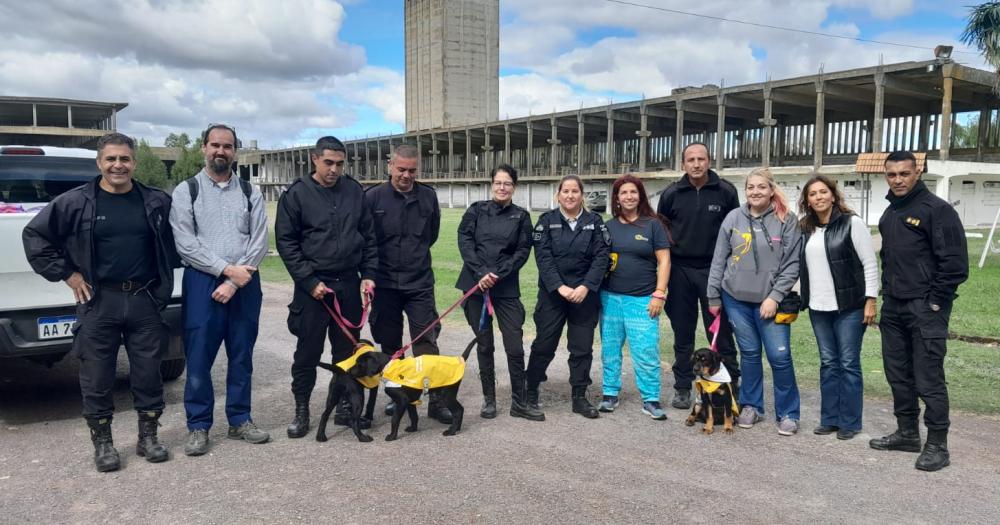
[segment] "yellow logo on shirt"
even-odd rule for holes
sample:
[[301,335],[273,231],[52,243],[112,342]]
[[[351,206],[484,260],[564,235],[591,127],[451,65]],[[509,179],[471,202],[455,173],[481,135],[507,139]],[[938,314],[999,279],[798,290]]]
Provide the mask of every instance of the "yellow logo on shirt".
[[919,226],[921,222],[919,218],[911,217],[906,217],[905,222],[910,225],[915,226]]
[[649,239],[645,237],[641,234],[635,234],[635,235],[634,239],[638,241],[649,241]]

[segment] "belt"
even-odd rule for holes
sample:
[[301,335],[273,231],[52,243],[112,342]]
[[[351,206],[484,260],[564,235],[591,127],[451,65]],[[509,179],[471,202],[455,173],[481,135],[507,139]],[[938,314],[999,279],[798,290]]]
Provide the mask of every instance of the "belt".
[[152,284],[152,281],[144,283],[139,281],[129,280],[124,281],[101,281],[98,286],[102,289],[113,291],[128,292],[133,292],[137,293]]

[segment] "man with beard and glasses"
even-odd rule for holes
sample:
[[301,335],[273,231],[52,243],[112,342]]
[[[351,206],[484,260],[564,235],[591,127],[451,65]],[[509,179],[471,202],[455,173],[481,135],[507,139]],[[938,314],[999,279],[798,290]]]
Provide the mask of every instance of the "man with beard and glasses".
[[270,434],[256,427],[250,416],[251,396],[252,353],[257,336],[262,297],[260,282],[255,270],[267,252],[267,219],[261,191],[232,173],[232,165],[236,157],[238,143],[235,129],[223,124],[212,124],[202,133],[202,148],[206,165],[197,175],[174,188],[170,219],[178,252],[186,266],[183,279],[184,343],[187,360],[187,378],[184,397],[189,434],[184,453],[190,456],[202,455],[208,451],[208,432],[213,422],[214,397],[211,369],[221,344],[225,342],[228,365],[226,381],[226,414],[230,426],[228,437],[256,444],[268,442]]

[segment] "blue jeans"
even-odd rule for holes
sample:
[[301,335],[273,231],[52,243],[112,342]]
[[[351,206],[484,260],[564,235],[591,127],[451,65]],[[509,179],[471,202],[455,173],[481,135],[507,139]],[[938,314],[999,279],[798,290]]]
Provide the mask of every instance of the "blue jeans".
[[601,290],[600,294],[602,306],[600,326],[603,373],[603,395],[617,396],[621,389],[622,347],[628,339],[637,387],[644,401],[660,401],[660,371],[658,316],[650,319],[647,307],[650,300],[649,296],[632,296],[613,293]]
[[866,328],[863,322],[863,308],[838,313],[810,310],[810,318],[819,349],[820,359],[821,425],[832,426],[847,430],[859,431],[862,427],[863,385],[860,355],[863,336]]
[[760,414],[764,414],[762,347],[766,353],[772,372],[776,421],[787,417],[796,421],[800,419],[800,398],[795,376],[790,346],[790,326],[786,324],[777,324],[771,319],[760,319],[760,303],[752,303],[737,300],[723,291],[722,296],[723,306],[728,314],[740,352],[741,366],[740,402],[742,406],[752,406]]
[[221,345],[225,343],[228,362],[226,381],[226,414],[230,426],[238,426],[250,419],[251,399],[252,354],[257,336],[262,297],[259,274],[255,273],[252,280],[242,288],[225,304],[213,300],[211,294],[221,281],[210,275],[187,267],[183,277],[183,299],[184,341],[187,364],[187,374],[184,396],[188,430],[209,429],[213,423],[214,397],[211,370]]

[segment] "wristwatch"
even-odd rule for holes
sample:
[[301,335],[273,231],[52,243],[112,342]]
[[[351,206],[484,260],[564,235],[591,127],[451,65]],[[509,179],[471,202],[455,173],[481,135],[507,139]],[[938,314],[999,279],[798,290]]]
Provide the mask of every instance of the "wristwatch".
[[929,306],[932,311],[937,312],[940,310],[940,305],[932,303]]

